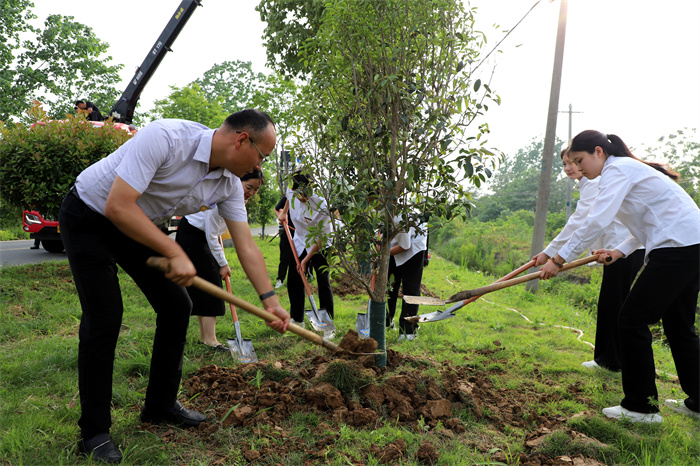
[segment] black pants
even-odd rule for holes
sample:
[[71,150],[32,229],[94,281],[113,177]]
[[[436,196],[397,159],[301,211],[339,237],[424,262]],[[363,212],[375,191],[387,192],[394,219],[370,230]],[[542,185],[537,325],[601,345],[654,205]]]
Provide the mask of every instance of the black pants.
[[661,320],[674,360],[681,387],[687,396],[685,404],[690,409],[700,413],[700,342],[694,328],[695,316],[700,283],[700,244],[687,247],[655,249],[649,253],[647,263],[630,292],[620,312],[619,329],[624,397],[620,405],[635,412],[652,413],[660,411],[654,403],[658,398],[655,382],[655,370],[652,346],[652,339],[649,326]]
[[[320,308],[326,310],[332,319],[334,316],[334,310],[333,295],[328,267],[328,263],[323,252],[318,252],[309,260],[315,271],[318,289]],[[287,286],[290,303],[290,314],[293,319],[298,322],[302,322],[304,318],[304,311],[306,292],[302,279],[297,270],[296,265],[296,261],[288,267],[288,273]],[[307,254],[305,250],[299,258],[300,262]]]
[[[284,228],[283,227],[279,229],[279,250],[280,254],[278,270],[277,279],[284,282],[288,269],[292,260],[292,253],[288,237]],[[289,231],[292,235],[293,238],[293,232]]]
[[597,364],[610,370],[617,371],[621,370],[618,323],[619,313],[633,283],[644,261],[645,250],[637,250],[624,259],[618,260],[610,266],[604,266],[602,282],[598,300],[596,334],[595,342],[594,359]]
[[[420,251],[410,259],[400,266],[397,266],[393,255],[390,259],[389,270],[389,276],[394,276],[387,301],[387,319],[386,324],[389,326],[395,315],[397,301],[400,287],[404,295],[415,296],[420,296],[421,291],[420,288],[424,264],[424,259],[425,251]],[[405,317],[417,316],[419,305],[415,304],[409,304],[403,301],[401,307],[401,313],[399,321],[399,328],[401,332],[407,334],[415,334],[418,327],[417,323],[412,323],[405,320]]]
[[89,438],[97,434],[108,432],[111,426],[110,409],[112,398],[112,379],[115,349],[122,321],[123,309],[121,293],[117,275],[117,264],[132,278],[145,295],[156,313],[156,327],[151,359],[150,376],[145,401],[149,409],[158,410],[170,407],[176,400],[182,372],[182,360],[191,306],[191,302],[184,288],[166,279],[163,273],[146,265],[146,260],[156,253],[120,232],[106,217],[93,211],[72,191],[65,198],[59,213],[61,234],[80,300],[82,312],[79,334],[79,349],[78,360],[81,412],[80,425],[82,438]]
[[[213,255],[208,244],[205,232],[189,224],[186,217],[182,217],[178,225],[176,240],[187,254],[197,271],[198,276],[217,286],[222,288],[222,279],[220,273],[220,267]],[[225,302],[198,288],[192,286],[185,288],[192,302],[192,310],[191,315],[213,317],[225,315]]]

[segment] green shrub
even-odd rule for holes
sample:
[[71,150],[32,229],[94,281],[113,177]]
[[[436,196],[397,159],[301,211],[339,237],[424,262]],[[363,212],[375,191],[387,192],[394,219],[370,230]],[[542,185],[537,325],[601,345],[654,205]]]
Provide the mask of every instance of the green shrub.
[[43,121],[40,108],[33,108],[32,113],[39,114],[38,122],[33,128],[18,124],[3,124],[0,130],[0,177],[2,181],[0,188],[0,195],[9,206],[20,209],[32,207],[40,211],[46,217],[55,217],[66,194],[80,172],[93,163],[111,153],[130,138],[132,134],[116,127],[109,121],[102,127],[95,127],[84,119],[67,114],[67,120],[55,121]]

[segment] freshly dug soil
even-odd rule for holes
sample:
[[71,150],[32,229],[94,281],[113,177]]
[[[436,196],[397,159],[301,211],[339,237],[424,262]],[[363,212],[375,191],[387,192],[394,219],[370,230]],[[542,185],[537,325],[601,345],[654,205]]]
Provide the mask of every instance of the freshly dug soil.
[[[399,424],[416,432],[437,432],[441,437],[462,438],[468,447],[486,453],[497,447],[485,439],[477,443],[467,435],[465,424],[455,413],[467,413],[498,431],[512,427],[531,431],[525,440],[525,451],[532,451],[553,431],[564,428],[566,418],[535,412],[524,407],[542,405],[561,398],[577,399],[585,403],[579,386],[566,387],[566,395],[542,395],[521,385],[518,389],[494,388],[490,378],[499,371],[484,371],[465,366],[456,367],[427,358],[418,358],[387,349],[387,367],[377,368],[373,356],[355,357],[339,355],[315,347],[297,361],[265,361],[232,367],[204,366],[184,382],[186,396],[192,400],[187,406],[206,414],[210,420],[188,435],[199,434],[201,443],[213,442],[211,434],[221,429],[244,426],[255,428],[269,426],[259,432],[280,432],[274,443],[274,449],[263,446],[240,445],[248,462],[255,463],[272,454],[281,455],[306,448],[293,438],[283,440],[288,418],[295,413],[315,412],[321,421],[317,429],[321,438],[310,451],[305,452],[306,464],[322,464],[325,452],[333,449],[338,436],[339,425],[344,424],[360,429],[376,429],[386,423]],[[550,458],[542,455],[521,453],[519,463],[525,465],[599,465],[596,460],[582,456]],[[381,447],[373,445],[369,452],[383,464],[394,464],[406,457],[407,446],[402,439]],[[426,435],[421,444],[415,457],[423,464],[440,464],[439,451],[434,444],[436,436]],[[352,329],[343,338],[340,347],[355,352],[373,351],[376,347],[374,339],[361,340]],[[165,427],[145,425],[142,427],[157,434],[165,441],[181,441],[176,431],[159,432]],[[495,363],[506,363],[499,356],[502,348],[473,351],[491,357]],[[504,462],[508,459],[501,451],[491,452],[490,460]],[[365,465],[368,458],[347,457],[348,464]],[[423,372],[438,370],[440,383]],[[541,383],[547,383],[536,370],[535,377]],[[584,434],[568,431],[569,435],[579,438]],[[219,464],[230,464],[224,457]]]

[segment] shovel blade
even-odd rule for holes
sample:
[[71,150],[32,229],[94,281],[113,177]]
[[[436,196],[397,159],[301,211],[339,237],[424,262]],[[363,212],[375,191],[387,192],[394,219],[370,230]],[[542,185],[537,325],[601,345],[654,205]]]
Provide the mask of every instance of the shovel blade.
[[359,338],[364,339],[369,338],[369,316],[365,313],[358,313],[356,323],[355,329],[358,334]]
[[409,304],[428,305],[439,305],[437,306],[445,305],[447,302],[444,300],[437,298],[430,297],[426,296],[414,296],[404,295],[403,298],[404,301]]
[[306,310],[305,313],[311,323],[313,327],[316,331],[332,331],[337,329],[333,322],[328,313],[325,309],[319,309],[317,310]]
[[236,340],[238,339],[227,339],[228,346],[233,358],[242,363],[248,363],[257,362],[258,359],[250,339]]
[[431,313],[420,315],[415,317],[407,318],[405,319],[407,320],[411,319],[411,321],[421,323],[434,322],[447,319],[455,316],[454,311],[449,309],[442,311],[438,311]]

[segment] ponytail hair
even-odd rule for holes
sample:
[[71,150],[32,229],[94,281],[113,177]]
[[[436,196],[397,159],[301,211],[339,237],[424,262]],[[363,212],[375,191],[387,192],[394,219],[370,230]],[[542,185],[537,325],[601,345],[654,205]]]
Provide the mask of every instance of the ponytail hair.
[[676,182],[681,176],[668,165],[654,162],[648,162],[640,159],[633,155],[630,150],[619,136],[612,134],[606,134],[593,130],[585,130],[574,137],[572,140],[568,150],[572,152],[584,151],[588,153],[594,153],[596,145],[601,147],[607,156],[625,157],[629,157],[647,165],[666,175]]

